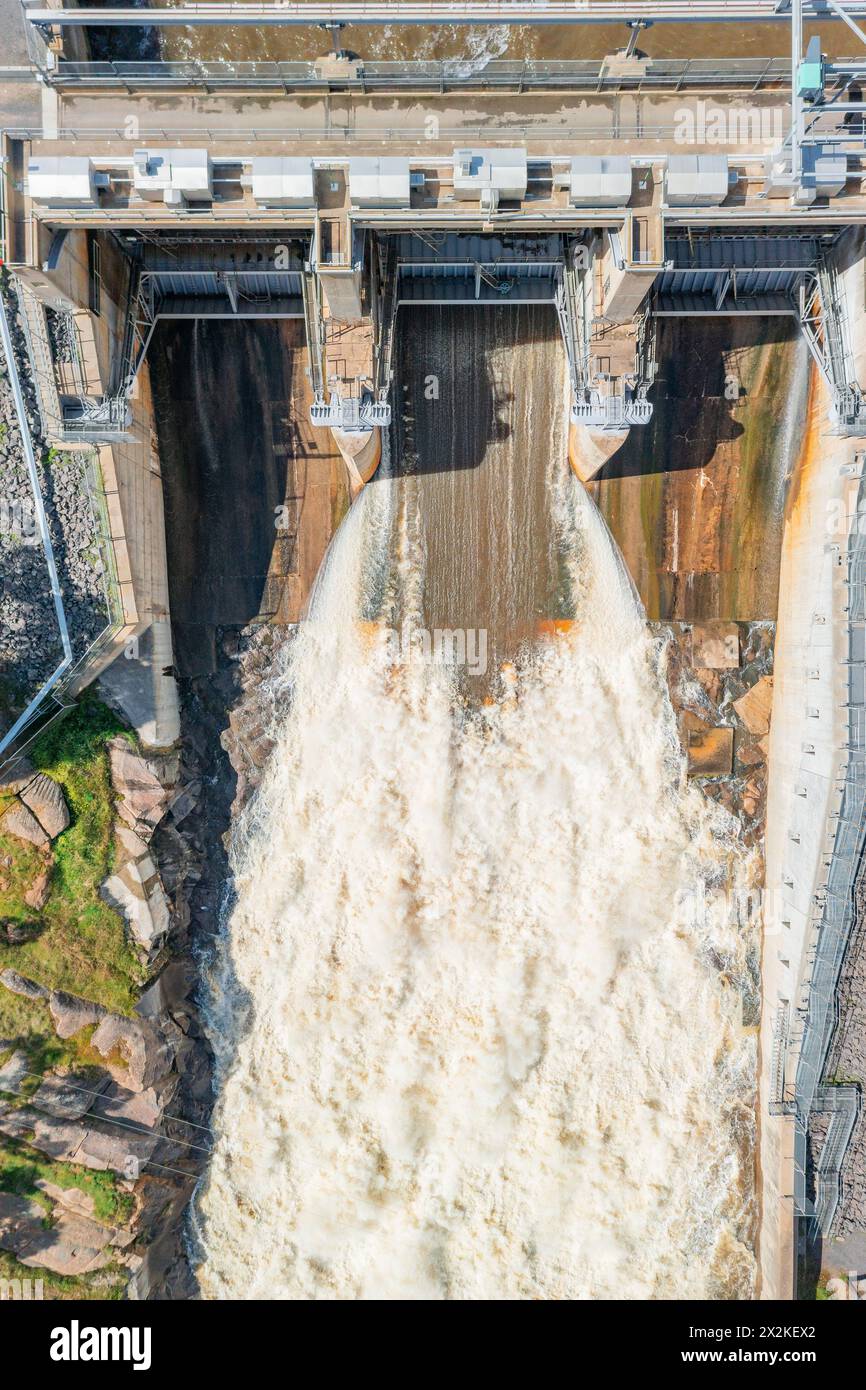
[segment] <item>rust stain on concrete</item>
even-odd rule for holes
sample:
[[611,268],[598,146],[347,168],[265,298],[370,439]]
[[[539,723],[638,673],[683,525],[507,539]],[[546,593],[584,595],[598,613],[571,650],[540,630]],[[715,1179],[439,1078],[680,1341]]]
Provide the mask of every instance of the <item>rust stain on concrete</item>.
[[650,620],[729,621],[774,620],[777,608],[779,568],[791,439],[797,438],[798,396],[805,402],[805,369],[794,326],[784,319],[668,320],[660,327],[659,374],[653,393],[655,412],[647,428],[633,430],[623,446],[588,486],[625,558]]

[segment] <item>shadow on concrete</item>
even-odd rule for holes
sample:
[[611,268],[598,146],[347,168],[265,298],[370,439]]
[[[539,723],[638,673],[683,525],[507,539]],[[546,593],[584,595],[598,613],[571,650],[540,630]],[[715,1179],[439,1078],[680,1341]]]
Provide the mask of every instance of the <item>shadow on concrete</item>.
[[259,614],[275,543],[277,510],[286,498],[289,466],[295,441],[292,418],[292,357],[300,338],[294,321],[167,321],[159,326],[151,349],[150,364],[163,479],[175,663],[180,676],[193,676],[216,670],[215,633],[218,628],[244,626]]
[[391,434],[392,472],[398,476],[455,472],[479,467],[490,444],[510,439],[515,401],[512,394],[497,387],[493,356],[560,336],[553,305],[517,303],[497,305],[411,305],[399,309],[394,354],[393,419]]
[[650,474],[703,469],[709,465],[721,445],[738,439],[745,433],[742,423],[734,417],[734,407],[745,395],[737,380],[736,352],[791,342],[797,331],[792,319],[756,317],[737,321],[736,349],[732,349],[732,319],[661,319],[657,347],[659,372],[649,397],[655,407],[649,426],[634,429],[597,476],[600,481]]

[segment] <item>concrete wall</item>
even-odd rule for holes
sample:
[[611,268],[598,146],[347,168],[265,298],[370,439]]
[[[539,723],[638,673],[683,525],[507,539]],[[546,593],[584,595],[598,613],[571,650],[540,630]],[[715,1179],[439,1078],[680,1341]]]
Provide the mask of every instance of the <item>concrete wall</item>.
[[[829,395],[822,379],[813,375],[807,427],[801,459],[792,484],[783,545],[776,649],[766,850],[766,903],[762,965],[763,987],[760,1089],[760,1147],[762,1216],[759,1254],[762,1298],[794,1298],[796,1273],[793,1141],[793,1119],[768,1115],[774,1082],[772,1074],[773,1032],[780,1008],[789,1008],[793,1033],[786,1056],[786,1082],[792,1087],[797,1065],[798,1013],[809,997],[811,927],[817,894],[825,881],[833,827],[830,817],[838,802],[837,781],[845,760],[847,679],[842,662],[847,650],[843,556],[858,483],[849,473],[862,441],[832,434],[828,418]],[[856,334],[859,381],[866,382],[866,307],[864,303],[863,232],[850,233],[839,248],[839,268],[848,298],[850,323]]]

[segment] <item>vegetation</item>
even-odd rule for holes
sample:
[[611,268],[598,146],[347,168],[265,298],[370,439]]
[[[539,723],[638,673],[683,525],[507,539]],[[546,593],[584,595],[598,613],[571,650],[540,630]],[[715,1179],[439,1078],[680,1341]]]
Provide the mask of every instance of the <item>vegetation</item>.
[[[71,826],[54,842],[54,865],[51,894],[41,914],[36,914],[24,903],[24,893],[42,864],[37,850],[10,837],[0,836],[0,916],[11,922],[34,925],[34,938],[14,946],[0,945],[0,969],[9,966],[51,988],[59,988],[98,1002],[113,1011],[130,1013],[144,980],[143,969],[126,939],[123,921],[99,896],[99,886],[113,868],[113,805],[106,740],[120,733],[131,737],[110,709],[87,695],[69,716],[49,727],[39,738],[30,753],[34,764],[62,786],[71,815]],[[4,1000],[0,1005],[0,1035],[9,1035],[2,1019]]]
[[93,1215],[97,1220],[109,1225],[122,1225],[130,1219],[134,1205],[133,1197],[120,1189],[116,1175],[108,1171],[95,1171],[64,1162],[47,1159],[25,1144],[11,1139],[1,1139],[0,1144],[0,1191],[34,1200],[45,1208],[49,1215],[53,1210],[53,1203],[37,1184],[42,1181],[64,1189],[76,1188],[93,1199]]
[[12,1255],[0,1250],[0,1281],[17,1280],[30,1282],[31,1298],[35,1297],[34,1284],[41,1282],[43,1295],[46,1299],[61,1300],[118,1300],[122,1298],[128,1275],[122,1271],[107,1268],[85,1278],[58,1275],[44,1269],[27,1267],[19,1263]]

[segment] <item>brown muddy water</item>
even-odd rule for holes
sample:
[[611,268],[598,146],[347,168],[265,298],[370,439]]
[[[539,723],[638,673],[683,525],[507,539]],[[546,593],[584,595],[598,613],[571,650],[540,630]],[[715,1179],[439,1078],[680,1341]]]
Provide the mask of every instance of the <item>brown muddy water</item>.
[[[478,66],[491,59],[597,59],[625,47],[630,34],[625,25],[561,25],[412,26],[395,25],[378,27],[345,27],[340,36],[340,47],[367,59],[385,61],[460,58]],[[329,38],[317,28],[264,26],[260,28],[201,28],[193,30],[165,29],[161,34],[162,57],[175,60],[197,57],[203,61],[308,60],[328,52]],[[790,53],[790,25],[783,22],[774,24],[656,24],[642,32],[640,50],[657,58],[783,57]],[[820,33],[825,51],[834,56],[857,52],[857,42],[842,23],[806,26],[805,35]]]
[[[196,1209],[201,1287],[206,1298],[748,1298],[754,1289],[754,1035],[741,1025],[751,941],[730,913],[728,891],[751,866],[733,819],[685,780],[672,707],[639,602],[599,513],[566,464],[563,356],[548,309],[503,307],[424,309],[403,323],[395,424],[376,479],[362,491],[334,539],[303,623],[275,656],[259,692],[275,748],[256,796],[232,827],[232,868],[237,897],[220,942],[206,1016],[218,1063],[214,1158]],[[486,700],[467,699],[458,671],[419,646],[396,650],[385,638],[389,623],[486,626],[495,651]],[[521,641],[561,597],[576,619],[567,635]],[[516,667],[500,678],[499,658],[517,650]]]
[[[486,307],[424,306],[399,311],[394,423],[388,443],[389,462],[373,486],[393,489],[398,502],[393,573],[402,573],[411,554],[424,569],[420,607],[425,631],[485,631],[491,663],[514,659],[522,643],[537,636],[540,623],[568,614],[567,577],[550,500],[557,478],[568,472],[565,431],[567,405],[564,351],[555,313],[548,304]],[[391,593],[383,598],[397,627],[407,598]]]

